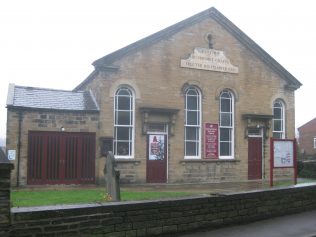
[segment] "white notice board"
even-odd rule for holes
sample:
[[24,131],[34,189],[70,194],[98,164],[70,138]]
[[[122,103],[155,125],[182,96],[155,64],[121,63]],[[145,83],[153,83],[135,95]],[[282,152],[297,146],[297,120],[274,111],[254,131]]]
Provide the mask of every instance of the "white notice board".
[[273,144],[274,160],[273,167],[277,168],[294,167],[294,144],[293,140],[274,140]]
[[8,150],[7,154],[8,160],[15,160],[16,156],[16,150]]

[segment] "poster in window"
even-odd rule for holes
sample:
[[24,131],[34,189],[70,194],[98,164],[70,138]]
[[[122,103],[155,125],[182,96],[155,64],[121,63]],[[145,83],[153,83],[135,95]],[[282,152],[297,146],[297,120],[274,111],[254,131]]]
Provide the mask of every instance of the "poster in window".
[[165,137],[166,136],[157,134],[158,135],[149,135],[149,160],[164,160],[164,149]]
[[273,142],[274,162],[274,167],[276,168],[293,167],[294,165],[294,144],[292,140],[274,140]]
[[218,159],[218,124],[210,123],[205,123],[204,128],[204,158],[209,159]]

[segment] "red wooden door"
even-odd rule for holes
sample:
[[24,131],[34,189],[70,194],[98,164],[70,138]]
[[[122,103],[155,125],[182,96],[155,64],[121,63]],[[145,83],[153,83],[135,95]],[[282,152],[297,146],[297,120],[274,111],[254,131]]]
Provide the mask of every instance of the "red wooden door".
[[150,183],[165,183],[167,180],[167,135],[161,134],[150,134],[147,138],[147,182]]
[[28,147],[28,184],[73,184],[94,183],[95,179],[95,133],[75,133],[53,132],[35,132],[29,132]]
[[262,179],[262,138],[260,137],[249,137],[248,140],[248,179],[251,180]]

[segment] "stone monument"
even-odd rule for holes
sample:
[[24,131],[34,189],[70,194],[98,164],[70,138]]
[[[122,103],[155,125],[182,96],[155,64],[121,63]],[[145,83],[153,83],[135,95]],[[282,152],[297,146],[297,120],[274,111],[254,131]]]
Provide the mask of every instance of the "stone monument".
[[120,182],[119,184],[120,177],[120,173],[116,168],[116,164],[114,156],[112,152],[108,150],[106,157],[106,161],[104,169],[105,180],[106,182],[106,187],[107,199],[111,201],[120,201]]

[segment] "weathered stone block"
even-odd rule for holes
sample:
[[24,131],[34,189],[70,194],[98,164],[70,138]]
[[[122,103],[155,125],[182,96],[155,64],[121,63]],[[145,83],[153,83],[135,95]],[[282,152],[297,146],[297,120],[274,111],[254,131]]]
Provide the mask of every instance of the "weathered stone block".
[[80,223],[80,227],[87,227],[96,226],[100,225],[100,221],[94,220],[90,220],[88,221],[81,221]]
[[115,231],[119,231],[118,232],[126,230],[131,230],[133,226],[132,225],[131,223],[124,223],[122,224],[116,224],[115,227]]
[[135,230],[131,230],[124,232],[126,233],[126,237],[136,237],[137,235],[137,231]]
[[0,224],[6,224],[10,223],[10,210],[8,209],[2,209],[0,213]]
[[125,231],[121,231],[123,232],[116,232],[105,234],[104,237],[126,237],[126,235]]
[[163,226],[163,231],[164,235],[166,233],[176,233],[178,229],[177,225],[171,225],[167,226]]
[[137,236],[146,236],[147,234],[146,228],[141,228],[137,229]]
[[158,235],[163,233],[163,227],[161,226],[159,227],[155,227],[147,228],[147,235],[149,236],[154,235]]
[[68,225],[58,225],[54,226],[50,225],[51,226],[45,226],[44,229],[45,232],[54,232],[63,231],[68,229]]

